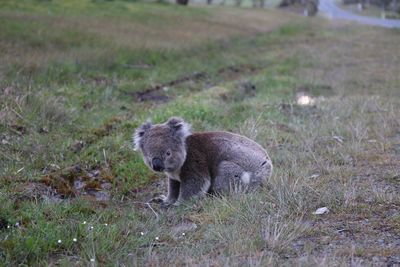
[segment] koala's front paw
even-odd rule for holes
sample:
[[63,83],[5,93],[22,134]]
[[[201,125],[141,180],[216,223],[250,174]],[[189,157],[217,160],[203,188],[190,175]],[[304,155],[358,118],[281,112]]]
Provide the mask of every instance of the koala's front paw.
[[160,204],[162,208],[167,208],[174,204],[175,201],[171,199],[170,199],[164,195],[160,195],[160,196],[155,197],[150,200],[149,202],[151,203],[155,203]]
[[167,201],[167,197],[165,195],[161,195],[156,197],[155,197],[149,200],[149,203],[154,203],[161,204]]
[[164,209],[171,207],[173,204],[174,206],[174,203],[169,201],[165,201],[160,204],[161,208],[165,208]]
[[182,202],[183,201],[179,201],[179,200],[175,202],[172,204],[172,205],[176,207],[180,206]]

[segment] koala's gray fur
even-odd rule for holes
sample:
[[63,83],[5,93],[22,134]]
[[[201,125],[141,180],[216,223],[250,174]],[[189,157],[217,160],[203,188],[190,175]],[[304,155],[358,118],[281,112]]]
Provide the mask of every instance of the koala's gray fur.
[[243,136],[227,132],[207,132],[191,133],[191,126],[180,118],[172,117],[166,123],[153,125],[149,122],[145,123],[136,130],[133,138],[135,150],[140,150],[143,154],[145,164],[154,171],[165,172],[168,177],[168,196],[162,199],[164,205],[177,204],[194,196],[200,196],[206,193],[225,193],[230,191],[234,188],[253,188],[264,184],[271,175],[272,171],[272,163],[266,151],[257,143]]

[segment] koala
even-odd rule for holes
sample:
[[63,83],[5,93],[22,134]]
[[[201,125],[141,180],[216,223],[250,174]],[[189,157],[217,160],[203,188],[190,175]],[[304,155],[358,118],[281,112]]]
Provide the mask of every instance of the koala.
[[249,189],[264,185],[272,173],[272,163],[266,151],[257,143],[243,136],[227,132],[202,132],[192,133],[190,124],[177,117],[172,117],[166,123],[154,125],[150,122],[146,122],[136,130],[133,137],[134,149],[142,152],[143,158],[146,165],[155,172],[164,172],[168,178],[168,195],[161,197],[162,204],[168,206],[173,204],[178,205],[184,201],[196,196],[202,196],[208,193],[224,194],[238,188]]

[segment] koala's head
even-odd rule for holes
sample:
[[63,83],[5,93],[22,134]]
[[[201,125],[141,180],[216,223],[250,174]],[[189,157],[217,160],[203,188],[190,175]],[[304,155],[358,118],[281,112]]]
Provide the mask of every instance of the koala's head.
[[185,139],[191,134],[190,125],[180,118],[172,117],[166,123],[153,125],[151,122],[147,122],[140,126],[135,132],[133,138],[135,150],[140,150],[143,154],[144,161],[147,166],[153,170],[159,172],[174,172],[180,169],[184,163],[186,158],[186,150]]

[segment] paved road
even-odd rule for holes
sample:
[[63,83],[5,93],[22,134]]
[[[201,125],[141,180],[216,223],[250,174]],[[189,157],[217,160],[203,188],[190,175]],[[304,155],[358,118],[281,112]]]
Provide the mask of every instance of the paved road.
[[344,10],[340,8],[336,5],[335,0],[320,0],[319,9],[320,12],[332,19],[338,19],[355,21],[364,24],[379,26],[390,28],[400,28],[400,20],[385,19],[368,17],[364,16],[357,15],[348,11]]

